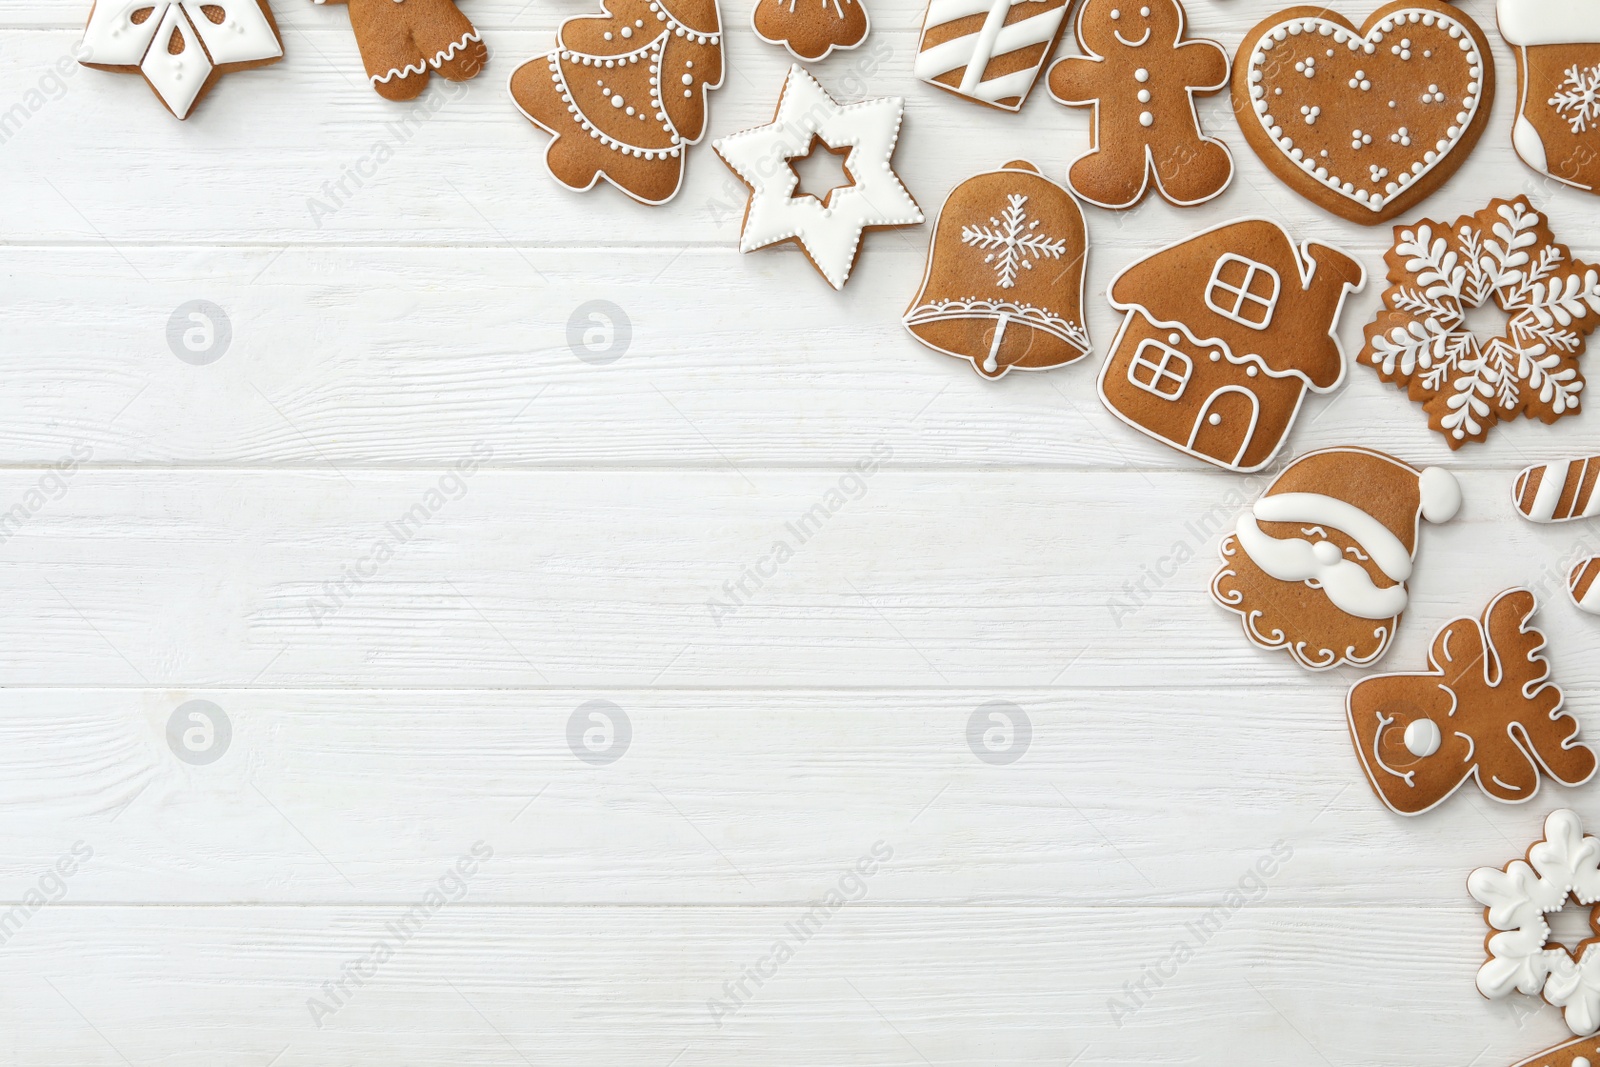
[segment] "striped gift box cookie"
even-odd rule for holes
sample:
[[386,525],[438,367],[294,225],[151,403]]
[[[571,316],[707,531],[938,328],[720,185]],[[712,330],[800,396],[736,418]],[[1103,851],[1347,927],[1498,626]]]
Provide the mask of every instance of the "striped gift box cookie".
[[1600,478],[1600,455],[1565,461],[1530,466],[1519,474],[1513,487],[1513,498],[1518,511],[1531,521],[1547,523],[1592,517],[1600,513],[1600,493],[1596,493],[1596,483]]

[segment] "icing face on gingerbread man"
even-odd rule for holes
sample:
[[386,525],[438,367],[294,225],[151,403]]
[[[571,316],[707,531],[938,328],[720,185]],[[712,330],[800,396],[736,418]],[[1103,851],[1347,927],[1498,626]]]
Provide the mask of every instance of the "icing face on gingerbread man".
[[1063,104],[1094,107],[1093,149],[1072,164],[1067,181],[1080,197],[1110,210],[1131,207],[1145,195],[1152,179],[1162,196],[1179,207],[1197,204],[1221,194],[1233,176],[1232,158],[1220,141],[1202,136],[1192,96],[1215,93],[1226,86],[1229,66],[1225,51],[1212,40],[1184,40],[1184,10],[1175,0],[1088,0],[1077,19],[1077,38],[1085,56],[1061,59],[1049,73],[1050,94]]
[[1439,804],[1471,777],[1490,798],[1509,803],[1525,802],[1537,793],[1541,771],[1568,786],[1586,783],[1598,766],[1593,752],[1578,741],[1578,722],[1562,712],[1563,694],[1549,679],[1550,665],[1542,654],[1545,637],[1528,622],[1536,608],[1534,594],[1518,588],[1498,595],[1479,620],[1463,618],[1448,623],[1434,639],[1428,673],[1378,675],[1359,682],[1350,690],[1347,709],[1352,738],[1372,786],[1389,809],[1405,815],[1419,814]]

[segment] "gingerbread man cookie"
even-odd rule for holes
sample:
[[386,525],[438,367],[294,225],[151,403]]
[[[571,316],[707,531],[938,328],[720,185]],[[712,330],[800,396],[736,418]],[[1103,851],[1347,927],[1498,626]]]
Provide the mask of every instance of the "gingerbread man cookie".
[[1537,605],[1530,591],[1516,588],[1499,594],[1478,619],[1458,618],[1439,630],[1429,654],[1429,672],[1376,675],[1358,682],[1347,695],[1347,715],[1355,748],[1372,787],[1386,806],[1400,815],[1418,815],[1443,802],[1471,777],[1488,797],[1510,804],[1530,800],[1538,791],[1541,771],[1567,787],[1584,784],[1596,773],[1596,754],[1578,740],[1578,721],[1562,711],[1563,695],[1550,678],[1544,635],[1529,623]]
[[363,64],[374,90],[385,99],[400,101],[413,99],[423,93],[432,72],[450,81],[467,81],[481,72],[487,60],[487,49],[472,23],[451,0],[313,0],[317,3],[347,3]]
[[1063,58],[1052,67],[1048,80],[1051,96],[1065,105],[1094,107],[1090,152],[1077,159],[1069,168],[1068,183],[1078,197],[1112,210],[1129,208],[1143,199],[1152,178],[1160,195],[1177,206],[1192,206],[1216,197],[1227,187],[1234,171],[1230,153],[1220,141],[1201,134],[1193,97],[1217,93],[1227,85],[1229,68],[1227,53],[1214,41],[1184,38],[1185,12],[1177,0],[1087,0],[1077,19],[1077,39],[1084,56]]

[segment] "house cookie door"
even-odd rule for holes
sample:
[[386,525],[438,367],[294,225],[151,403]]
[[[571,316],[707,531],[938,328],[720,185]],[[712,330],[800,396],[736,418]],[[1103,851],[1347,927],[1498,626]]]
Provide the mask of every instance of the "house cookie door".
[[1259,416],[1259,402],[1254,394],[1239,386],[1226,386],[1216,390],[1208,397],[1197,418],[1189,437],[1188,448],[1193,452],[1228,467],[1237,468],[1252,438]]

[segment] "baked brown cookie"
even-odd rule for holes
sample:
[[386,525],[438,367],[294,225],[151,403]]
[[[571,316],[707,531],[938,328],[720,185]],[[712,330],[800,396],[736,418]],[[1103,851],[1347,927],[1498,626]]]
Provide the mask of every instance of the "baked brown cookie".
[[345,3],[349,8],[351,23],[370,84],[380,96],[397,102],[416,98],[423,92],[432,73],[451,81],[467,81],[481,72],[487,61],[487,49],[472,23],[451,0],[313,0],[316,4]]
[[794,57],[810,61],[826,58],[832,51],[853,49],[864,42],[870,30],[870,20],[862,0],[758,0],[752,10],[752,26],[757,36],[767,43],[782,46]]
[[1234,109],[1247,142],[1275,175],[1298,194],[1337,216],[1363,224],[1377,224],[1405,212],[1436,190],[1463,162],[1487,124],[1494,93],[1494,70],[1488,38],[1466,13],[1443,0],[1397,0],[1377,9],[1359,29],[1333,10],[1315,6],[1293,6],[1261,22],[1246,35],[1235,58],[1232,85]]
[[1517,73],[1517,101],[1511,141],[1519,157],[1533,169],[1569,186],[1592,193],[1600,192],[1600,5],[1552,0],[1498,0],[1496,11],[1499,30],[1515,56]]

